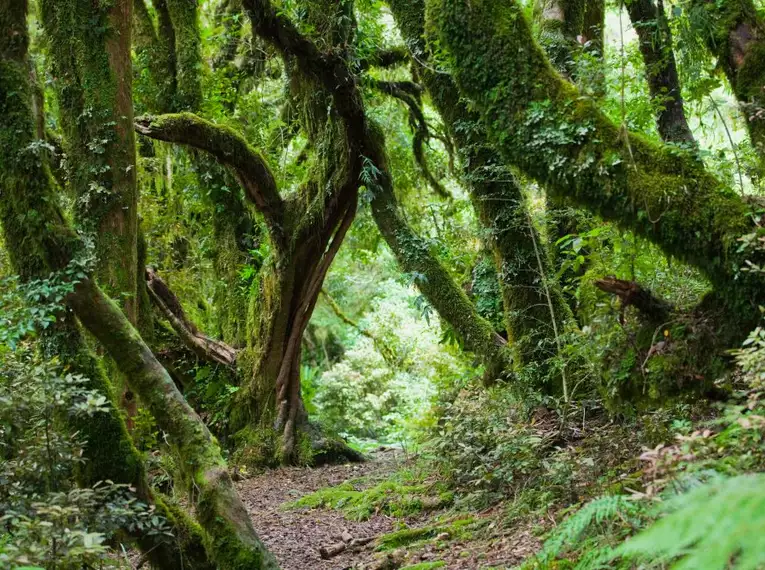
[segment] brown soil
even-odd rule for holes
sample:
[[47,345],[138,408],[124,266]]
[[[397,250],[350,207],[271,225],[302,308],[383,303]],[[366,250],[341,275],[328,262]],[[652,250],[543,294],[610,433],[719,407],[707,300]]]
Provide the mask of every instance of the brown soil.
[[361,487],[371,486],[384,479],[404,462],[404,454],[394,449],[387,449],[375,453],[370,461],[360,464],[335,465],[316,468],[282,468],[266,472],[237,484],[240,495],[252,517],[255,529],[268,548],[276,557],[282,570],[323,570],[351,568],[370,558],[371,546],[360,552],[345,552],[329,560],[321,560],[319,549],[342,541],[341,536],[345,531],[355,538],[376,537],[394,530],[395,519],[382,515],[378,515],[362,522],[348,521],[341,512],[328,510],[284,509],[284,505],[292,502],[323,487],[338,485],[350,480],[365,478]]
[[509,568],[516,565],[539,548],[539,541],[527,526],[503,529],[501,523],[502,513],[500,508],[473,516],[487,521],[483,531],[470,542],[446,539],[389,553],[375,553],[373,543],[354,552],[347,551],[328,560],[321,559],[318,549],[339,543],[344,532],[355,538],[378,537],[401,528],[402,522],[412,527],[427,526],[434,523],[433,519],[444,513],[434,513],[403,521],[379,514],[364,522],[348,521],[341,512],[329,510],[285,509],[285,505],[319,489],[353,480],[357,488],[371,487],[404,465],[405,459],[402,452],[391,449],[377,451],[367,463],[309,468],[285,468],[269,471],[238,483],[238,490],[252,518],[256,530],[284,570],[393,569],[425,562],[443,561],[447,569]]

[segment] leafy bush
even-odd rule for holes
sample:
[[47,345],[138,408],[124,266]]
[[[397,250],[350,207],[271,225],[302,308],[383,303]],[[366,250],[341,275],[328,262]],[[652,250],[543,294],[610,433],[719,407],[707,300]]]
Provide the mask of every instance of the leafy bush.
[[550,426],[545,423],[534,425],[528,421],[527,408],[521,406],[504,386],[488,391],[481,387],[467,387],[461,391],[453,401],[441,405],[433,439],[428,444],[428,449],[450,483],[462,489],[465,500],[481,503],[489,503],[507,493],[510,487],[531,474],[538,476],[548,471],[543,451],[548,448],[551,440]]
[[75,480],[78,469],[85,462],[82,456],[83,442],[79,434],[66,431],[66,418],[104,413],[107,402],[104,395],[89,390],[87,378],[64,371],[56,360],[46,360],[40,357],[33,333],[55,321],[63,294],[61,284],[54,279],[3,292],[0,302],[8,310],[0,322],[0,388],[0,567],[11,568],[38,565],[50,570],[114,566],[114,554],[106,543],[119,532],[138,533],[145,535],[167,532],[165,521],[156,515],[151,508],[137,501],[132,489],[109,481],[101,481],[91,487],[78,487]]
[[315,381],[316,392],[314,402],[319,420],[339,432],[356,436],[382,439],[402,437],[407,430],[408,422],[416,422],[427,411],[437,383],[447,383],[465,374],[469,367],[450,347],[440,344],[440,334],[438,328],[420,316],[414,299],[406,288],[392,281],[388,285],[388,293],[374,302],[372,310],[361,325],[388,348],[390,355],[383,356],[370,338],[359,335],[351,348],[346,351],[342,360],[335,364]]

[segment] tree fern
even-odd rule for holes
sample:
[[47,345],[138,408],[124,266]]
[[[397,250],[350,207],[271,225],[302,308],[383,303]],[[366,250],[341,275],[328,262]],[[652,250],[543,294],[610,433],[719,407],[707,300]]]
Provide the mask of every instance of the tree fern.
[[673,570],[752,570],[765,567],[765,474],[741,476],[708,484],[668,501],[664,510],[667,514],[645,531],[616,549],[616,555],[666,563],[674,561]]

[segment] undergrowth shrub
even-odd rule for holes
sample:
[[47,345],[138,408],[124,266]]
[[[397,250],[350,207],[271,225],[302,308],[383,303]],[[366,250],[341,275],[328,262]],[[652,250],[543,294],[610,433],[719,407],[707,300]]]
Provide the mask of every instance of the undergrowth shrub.
[[0,567],[9,569],[36,566],[51,570],[116,567],[118,562],[110,540],[123,531],[148,535],[168,532],[165,521],[150,508],[136,499],[133,488],[102,480],[91,487],[78,487],[75,474],[85,461],[82,456],[84,441],[79,433],[71,433],[66,427],[66,418],[104,413],[107,405],[106,397],[87,388],[88,379],[65,370],[59,362],[40,357],[34,332],[54,322],[66,287],[53,278],[4,291],[0,296],[0,305],[5,310],[0,321],[0,489]]
[[441,344],[439,327],[423,316],[408,288],[390,280],[386,295],[375,300],[372,308],[360,325],[389,350],[390,356],[384,358],[372,340],[366,336],[358,335],[353,345],[345,352],[344,357],[314,381],[315,395],[313,399],[317,418],[322,424],[341,434],[374,439],[396,441],[407,438],[412,426],[425,415],[438,384],[451,382],[465,374],[470,368],[454,347]]

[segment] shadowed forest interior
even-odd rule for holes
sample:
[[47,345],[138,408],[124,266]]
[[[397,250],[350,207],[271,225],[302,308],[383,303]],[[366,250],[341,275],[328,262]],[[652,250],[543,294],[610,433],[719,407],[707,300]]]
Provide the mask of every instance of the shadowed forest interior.
[[500,569],[765,569],[765,81],[765,2],[761,0],[0,0],[0,568],[17,570]]

